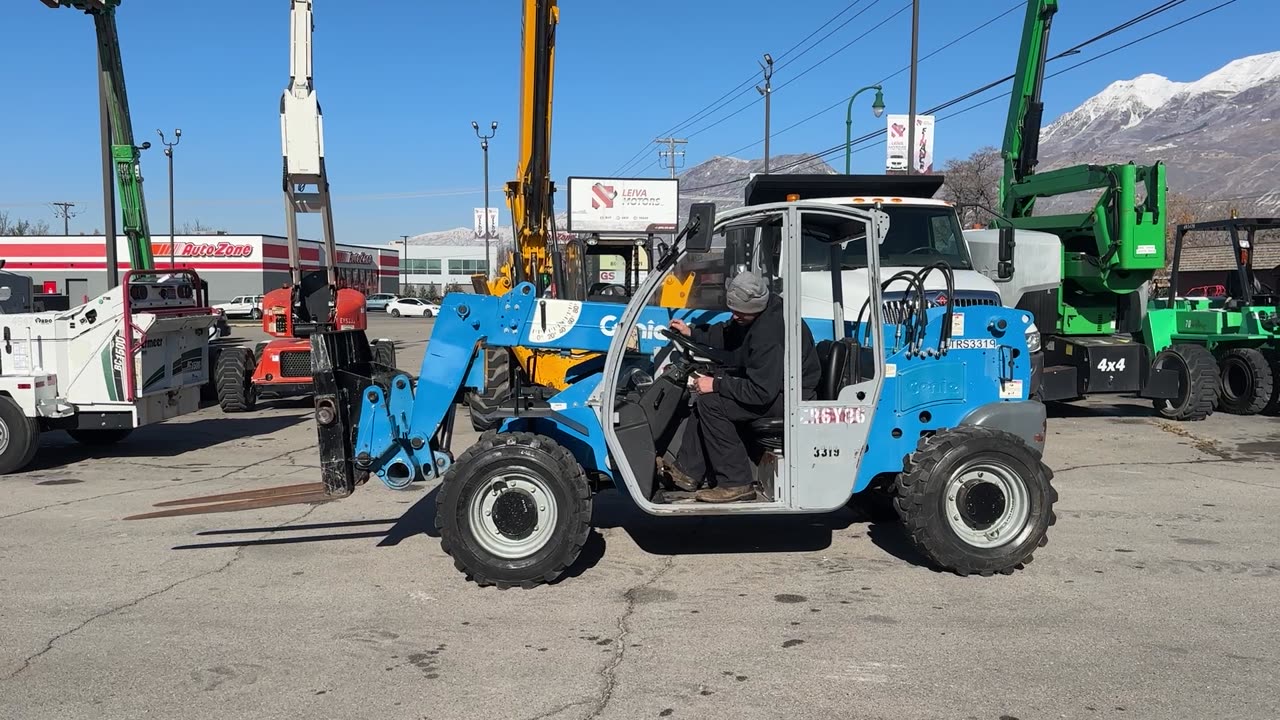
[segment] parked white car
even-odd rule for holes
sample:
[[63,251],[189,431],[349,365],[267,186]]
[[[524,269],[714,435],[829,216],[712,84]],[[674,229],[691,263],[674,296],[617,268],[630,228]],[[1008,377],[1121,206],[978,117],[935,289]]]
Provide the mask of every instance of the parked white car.
[[235,297],[229,302],[214,305],[213,307],[222,311],[227,318],[248,318],[256,320],[261,318],[263,313],[262,307],[263,295],[243,295]]
[[386,312],[394,317],[407,316],[433,317],[440,311],[440,306],[415,298],[398,298],[386,304]]

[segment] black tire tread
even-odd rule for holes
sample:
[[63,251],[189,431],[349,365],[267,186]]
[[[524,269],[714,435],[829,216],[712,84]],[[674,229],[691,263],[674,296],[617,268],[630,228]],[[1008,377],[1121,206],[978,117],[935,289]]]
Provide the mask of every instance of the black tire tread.
[[1220,378],[1224,389],[1217,409],[1229,414],[1244,415],[1254,415],[1264,410],[1272,402],[1274,387],[1274,379],[1271,365],[1262,351],[1254,348],[1234,348],[1224,352],[1221,364],[1225,365],[1228,358],[1237,359],[1248,365],[1256,380],[1252,392],[1234,402],[1228,401],[1225,390],[1226,382],[1225,376]]
[[1175,344],[1157,354],[1157,360],[1167,353],[1178,356],[1188,369],[1189,377],[1190,395],[1184,408],[1171,410],[1165,407],[1166,400],[1158,399],[1153,401],[1153,405],[1159,414],[1168,419],[1184,421],[1197,421],[1204,420],[1212,414],[1218,404],[1221,393],[1221,378],[1217,362],[1213,355],[1203,346],[1194,344]]
[[[1058,500],[1058,494],[1052,483],[1054,473],[1031,447],[1019,437],[997,429],[979,426],[958,426],[921,439],[916,452],[906,458],[904,470],[895,480],[893,504],[914,546],[928,559],[943,568],[961,576],[973,574],[988,577],[998,573],[1008,575],[1032,562],[1034,547],[1013,562],[998,558],[985,559],[961,554],[939,543],[927,530],[928,514],[925,510],[930,482],[943,482],[941,478],[932,478],[938,465],[956,447],[979,438],[998,438],[1025,448],[1044,474],[1047,490],[1048,528],[1056,524],[1056,514],[1053,507]],[[1035,547],[1044,547],[1048,541],[1047,531]]]
[[1261,410],[1261,414],[1269,416],[1275,416],[1280,415],[1280,382],[1276,382],[1277,378],[1280,378],[1280,351],[1271,350],[1265,353],[1271,371],[1272,381],[1271,393],[1267,403]]
[[499,405],[510,390],[510,354],[506,348],[485,348],[485,390],[470,393],[467,397],[467,401],[473,429],[479,432],[494,430],[502,423],[500,419],[489,420],[481,417]]
[[376,340],[371,343],[372,360],[375,365],[380,367],[375,369],[395,368],[396,358],[394,344],[388,340]]
[[216,368],[218,401],[223,411],[231,413],[252,411],[256,406],[256,392],[252,385],[252,374],[256,369],[255,350],[247,348],[227,348],[222,351]]
[[[437,490],[435,527],[439,534],[443,551],[454,559],[455,567],[478,585],[496,587],[503,590],[518,586],[524,589],[530,589],[556,580],[576,561],[591,532],[592,496],[585,472],[572,453],[552,439],[542,435],[524,432],[502,433],[491,431],[485,433],[452,464],[443,479],[441,487]],[[550,455],[561,471],[558,476],[572,491],[573,507],[567,509],[574,535],[552,568],[538,577],[516,582],[504,581],[489,577],[483,567],[469,567],[451,550],[458,529],[451,523],[454,516],[446,506],[445,484],[460,481],[453,480],[481,455],[501,447],[517,445],[542,450]]]
[[[4,456],[0,456],[0,476],[21,471],[31,463],[39,449],[40,428],[38,420],[26,417],[19,405],[11,397],[0,395],[0,420],[8,426],[9,438],[9,452]],[[26,430],[25,438],[20,435],[21,430]]]

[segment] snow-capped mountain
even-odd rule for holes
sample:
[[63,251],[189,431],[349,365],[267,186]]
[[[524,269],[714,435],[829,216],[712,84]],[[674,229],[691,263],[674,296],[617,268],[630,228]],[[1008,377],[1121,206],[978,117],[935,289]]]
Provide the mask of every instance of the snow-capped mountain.
[[1238,59],[1195,81],[1175,81],[1152,73],[1113,83],[1079,107],[1062,115],[1043,129],[1040,171],[1078,163],[1136,162],[1142,164],[1165,161],[1170,190],[1205,199],[1246,197],[1266,210],[1280,209],[1280,51]]

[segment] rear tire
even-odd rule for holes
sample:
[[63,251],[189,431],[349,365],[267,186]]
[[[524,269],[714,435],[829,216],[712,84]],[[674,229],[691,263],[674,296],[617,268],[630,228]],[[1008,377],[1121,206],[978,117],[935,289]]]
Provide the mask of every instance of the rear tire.
[[1272,401],[1274,386],[1273,371],[1262,351],[1252,348],[1235,348],[1224,353],[1219,363],[1222,391],[1218,409],[1227,413],[1239,415],[1253,415],[1262,411]]
[[256,406],[258,395],[256,386],[252,382],[253,373],[256,368],[255,351],[248,348],[237,347],[224,349],[219,358],[216,370],[217,378],[217,390],[219,403],[224,412],[232,413],[252,411]]
[[895,482],[895,507],[915,547],[933,564],[962,576],[1009,574],[1031,562],[1034,550],[1047,544],[1047,530],[1057,521],[1052,507],[1059,497],[1051,482],[1054,473],[1025,441],[1007,432],[981,426],[957,426],[922,440]]
[[203,402],[216,402],[218,399],[217,384],[217,374],[216,369],[218,365],[218,359],[222,351],[222,347],[215,347],[211,346],[209,349],[208,367],[209,367],[208,379],[205,384],[201,386],[200,399]]
[[480,432],[496,429],[502,423],[501,419],[488,419],[481,417],[500,405],[510,390],[510,354],[506,348],[484,348],[485,368],[485,385],[484,390],[470,393],[467,398],[473,429]]
[[392,309],[390,314],[394,317],[400,317],[401,315],[400,311],[397,309]]
[[256,321],[261,319],[263,314],[261,309],[256,308],[251,311],[250,315],[251,319]]
[[576,561],[590,532],[592,499],[585,472],[569,451],[548,437],[527,433],[490,433],[486,433],[450,467],[437,494],[436,526],[440,533],[442,549],[454,559],[455,566],[480,586],[493,585],[503,589],[518,586],[528,589],[555,580]]
[[1154,368],[1163,369],[1167,368],[1176,369],[1180,372],[1180,388],[1179,397],[1172,399],[1155,399],[1152,405],[1161,416],[1170,419],[1188,421],[1203,420],[1212,414],[1221,394],[1221,379],[1216,361],[1212,354],[1203,346],[1192,344],[1178,344],[1165,349],[1157,355],[1153,363]]
[[16,402],[8,396],[0,396],[0,476],[21,471],[29,465],[36,455],[39,445],[40,428],[37,419],[26,417]]
[[128,428],[110,429],[80,428],[67,430],[68,434],[79,443],[86,446],[101,447],[115,444],[123,440],[132,433],[132,429]]
[[396,357],[393,343],[389,340],[376,340],[371,343],[372,360],[374,364],[380,366],[376,370],[395,369]]

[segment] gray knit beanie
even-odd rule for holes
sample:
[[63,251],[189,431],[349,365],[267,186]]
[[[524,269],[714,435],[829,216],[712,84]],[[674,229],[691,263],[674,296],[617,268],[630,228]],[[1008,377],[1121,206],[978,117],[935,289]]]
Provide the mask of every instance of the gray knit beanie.
[[749,271],[744,271],[734,276],[730,281],[727,288],[727,305],[733,311],[745,314],[757,314],[761,312],[767,307],[769,299],[769,288],[763,279],[756,273]]

